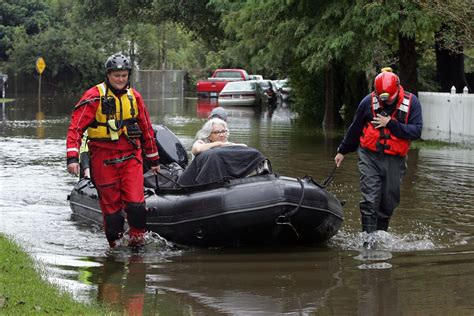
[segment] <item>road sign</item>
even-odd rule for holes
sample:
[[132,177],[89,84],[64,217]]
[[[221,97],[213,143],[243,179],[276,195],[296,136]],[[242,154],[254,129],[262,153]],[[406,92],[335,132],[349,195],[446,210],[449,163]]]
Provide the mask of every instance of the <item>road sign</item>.
[[36,68],[37,72],[41,75],[43,72],[46,66],[46,64],[43,58],[41,57],[39,57],[36,62]]

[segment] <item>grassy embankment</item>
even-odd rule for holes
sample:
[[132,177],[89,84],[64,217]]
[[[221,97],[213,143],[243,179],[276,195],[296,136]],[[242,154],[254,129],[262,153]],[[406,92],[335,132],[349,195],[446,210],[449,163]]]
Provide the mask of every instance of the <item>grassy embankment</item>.
[[35,269],[33,260],[17,245],[5,237],[4,235],[0,234],[0,315],[99,315],[118,315],[111,310],[99,305],[88,305],[79,303],[73,300],[70,294],[61,292],[59,289],[42,279]]
[[441,141],[431,140],[415,140],[417,141],[412,142],[410,148],[415,149],[434,149],[449,148],[470,149],[470,147],[466,145],[454,143],[450,143]]

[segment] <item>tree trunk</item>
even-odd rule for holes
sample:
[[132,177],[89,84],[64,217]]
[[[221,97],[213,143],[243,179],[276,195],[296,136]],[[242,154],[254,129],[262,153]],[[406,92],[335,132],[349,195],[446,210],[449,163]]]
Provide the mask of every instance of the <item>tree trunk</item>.
[[415,94],[419,93],[418,92],[417,62],[416,45],[415,37],[411,38],[406,37],[399,33],[399,47],[400,69],[399,73],[401,84],[404,88],[406,90]]
[[462,92],[465,85],[469,88],[464,69],[464,61],[463,46],[458,46],[456,52],[445,47],[442,34],[449,26],[444,25],[440,31],[435,34],[435,42],[436,62],[437,70],[436,79],[440,86],[440,92],[450,92],[452,86],[454,85],[458,93]]
[[325,110],[323,122],[323,129],[330,130],[334,129],[335,125],[335,106],[334,89],[335,67],[331,61],[327,70],[326,69],[325,90]]

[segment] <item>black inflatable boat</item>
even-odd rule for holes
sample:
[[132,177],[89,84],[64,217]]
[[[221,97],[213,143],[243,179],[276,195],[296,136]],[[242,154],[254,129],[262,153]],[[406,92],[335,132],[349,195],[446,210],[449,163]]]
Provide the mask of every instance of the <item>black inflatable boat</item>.
[[[186,152],[177,138],[165,127],[157,126],[157,141],[160,148],[160,160],[163,164],[162,175],[158,177],[145,173],[145,192],[147,212],[147,228],[171,242],[181,245],[203,247],[228,246],[291,244],[311,245],[323,242],[335,235],[342,224],[344,216],[341,202],[310,177],[294,178],[280,176],[272,172],[264,174],[257,174],[241,178],[226,178],[211,183],[189,186],[181,186],[172,177],[178,177],[174,171],[186,166],[187,162]],[[89,179],[81,179],[73,189],[69,197],[71,209],[75,215],[97,223],[103,224],[96,190]]]

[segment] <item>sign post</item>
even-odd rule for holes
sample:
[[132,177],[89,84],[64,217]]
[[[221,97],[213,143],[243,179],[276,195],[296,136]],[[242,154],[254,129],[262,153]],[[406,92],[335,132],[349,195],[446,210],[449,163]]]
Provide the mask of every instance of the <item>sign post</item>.
[[38,98],[38,112],[37,119],[40,120],[42,119],[43,115],[41,111],[41,80],[42,74],[46,66],[45,60],[41,57],[39,57],[36,61],[36,69],[39,75],[39,79]]
[[36,116],[37,122],[38,120],[37,135],[39,139],[45,138],[44,137],[44,126],[43,128],[42,122],[44,118],[44,114],[41,110],[41,82],[42,74],[45,68],[46,68],[46,64],[43,58],[39,57],[36,61],[36,69],[39,75],[39,79],[38,98],[38,112]]

